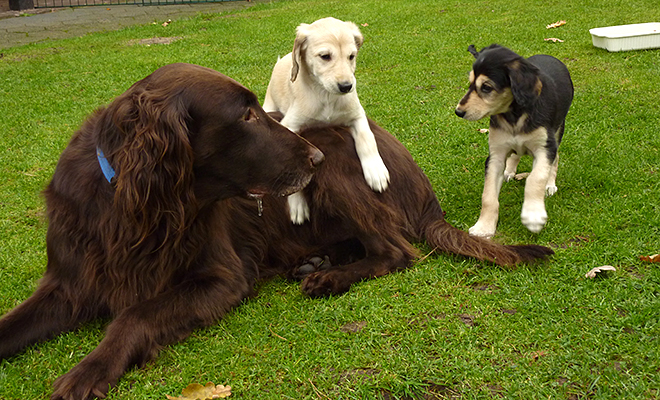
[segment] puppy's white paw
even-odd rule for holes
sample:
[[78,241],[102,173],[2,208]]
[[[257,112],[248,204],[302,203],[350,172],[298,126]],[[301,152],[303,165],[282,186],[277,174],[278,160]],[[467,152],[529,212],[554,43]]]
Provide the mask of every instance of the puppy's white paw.
[[504,174],[504,178],[505,182],[508,182],[515,178],[516,173],[515,171],[505,171]]
[[557,187],[554,185],[547,185],[545,189],[547,198],[553,195],[557,192]]
[[291,220],[294,224],[301,225],[310,218],[310,210],[306,200],[302,192],[297,192],[287,197],[287,201],[289,208],[290,216]]
[[383,192],[388,188],[390,177],[389,172],[380,155],[375,155],[377,156],[367,158],[361,162],[365,179],[368,185],[376,192]]
[[524,206],[521,215],[521,220],[524,226],[526,226],[531,232],[535,233],[539,233],[542,229],[547,221],[547,214],[544,208],[534,208]]
[[489,239],[493,237],[495,233],[496,227],[489,223],[485,223],[480,220],[474,225],[468,231],[471,236],[483,237]]

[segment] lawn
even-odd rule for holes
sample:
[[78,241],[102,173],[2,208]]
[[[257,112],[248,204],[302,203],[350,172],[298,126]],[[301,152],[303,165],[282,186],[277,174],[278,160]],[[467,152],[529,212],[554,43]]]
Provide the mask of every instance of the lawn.
[[[506,183],[502,189],[497,241],[507,244],[534,243],[553,247],[556,253],[548,262],[510,269],[434,252],[402,272],[357,284],[345,295],[315,301],[302,295],[297,283],[278,279],[261,284],[258,296],[244,303],[216,325],[196,332],[182,343],[165,348],[154,362],[126,374],[108,398],[125,400],[164,399],[194,382],[232,385],[232,399],[659,399],[660,393],[660,265],[639,260],[660,250],[660,50],[613,53],[592,47],[589,28],[630,23],[660,21],[657,0],[598,0],[576,1],[505,0],[441,1],[379,0],[283,0],[258,5],[235,14],[213,14],[95,34],[2,50],[0,73],[0,315],[24,301],[34,290],[46,264],[44,202],[40,195],[72,133],[95,108],[108,102],[158,67],[171,62],[189,62],[213,68],[238,80],[263,99],[275,59],[291,50],[296,25],[330,15],[357,23],[366,39],[358,58],[358,92],[367,114],[403,142],[430,179],[450,222],[466,231],[478,218],[488,137],[479,131],[488,121],[468,122],[455,116],[453,109],[467,88],[467,77],[473,58],[466,50],[470,43],[482,48],[496,41],[524,55],[551,54],[566,63],[574,80],[575,96],[561,148],[557,193],[546,201],[550,221],[540,234],[532,234],[519,222],[525,181]],[[16,357],[0,362],[0,400],[48,399],[53,380],[73,367],[100,342],[106,321],[99,321],[30,348]],[[586,271],[605,264],[617,267],[604,278],[585,279]],[[161,37],[179,38],[169,44],[140,45],[139,40]],[[567,24],[549,31],[545,25],[564,19]],[[519,170],[529,170],[532,162],[524,158]],[[431,253],[429,246],[419,245],[421,255]],[[563,39],[556,43],[543,40],[550,37]]]

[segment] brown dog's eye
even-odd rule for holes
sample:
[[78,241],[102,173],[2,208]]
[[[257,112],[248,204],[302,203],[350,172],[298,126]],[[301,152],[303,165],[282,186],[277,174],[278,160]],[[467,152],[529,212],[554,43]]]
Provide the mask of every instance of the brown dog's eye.
[[324,60],[325,61],[330,61],[331,59],[331,55],[329,54],[323,54],[319,56],[321,57],[320,58]]
[[492,86],[485,84],[481,86],[481,91],[486,94],[492,92],[493,88]]
[[243,116],[244,121],[248,122],[259,119],[252,108],[248,108]]

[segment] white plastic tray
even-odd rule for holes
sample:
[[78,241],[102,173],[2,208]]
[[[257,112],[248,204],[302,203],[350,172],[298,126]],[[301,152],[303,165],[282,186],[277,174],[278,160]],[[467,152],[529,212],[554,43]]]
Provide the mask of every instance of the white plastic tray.
[[647,23],[613,26],[598,28],[594,28],[589,31],[592,36],[592,42],[595,47],[606,49],[611,52],[646,49],[656,48],[660,48],[660,23],[655,22]]

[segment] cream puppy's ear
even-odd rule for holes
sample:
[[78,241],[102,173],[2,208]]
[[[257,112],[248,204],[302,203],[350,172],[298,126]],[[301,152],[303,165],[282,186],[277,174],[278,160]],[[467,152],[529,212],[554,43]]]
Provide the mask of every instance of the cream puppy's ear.
[[355,23],[348,21],[344,22],[350,29],[354,37],[356,46],[358,50],[359,50],[363,43],[364,39],[359,29]]
[[291,78],[291,82],[294,82],[296,80],[300,67],[306,46],[307,39],[308,35],[309,24],[300,24],[296,29],[297,34],[294,43],[294,47],[292,53],[292,61]]

